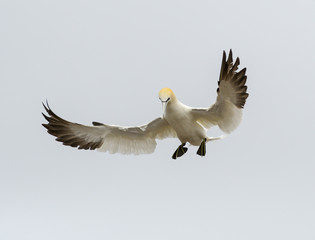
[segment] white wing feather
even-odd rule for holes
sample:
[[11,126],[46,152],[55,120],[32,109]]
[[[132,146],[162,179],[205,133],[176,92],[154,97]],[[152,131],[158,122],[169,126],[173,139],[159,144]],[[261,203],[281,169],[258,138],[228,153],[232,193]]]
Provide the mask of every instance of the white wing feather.
[[65,145],[76,147],[80,149],[86,149],[103,151],[111,153],[132,154],[138,155],[139,154],[148,154],[154,152],[157,144],[155,139],[161,139],[169,137],[177,137],[176,133],[173,129],[164,119],[160,117],[145,125],[137,127],[123,127],[92,122],[94,126],[87,126],[66,121],[58,116],[51,110],[47,103],[47,108],[44,104],[44,106],[49,116],[44,115],[49,124],[43,124],[43,125],[51,135],[55,136],[57,141],[61,141]]

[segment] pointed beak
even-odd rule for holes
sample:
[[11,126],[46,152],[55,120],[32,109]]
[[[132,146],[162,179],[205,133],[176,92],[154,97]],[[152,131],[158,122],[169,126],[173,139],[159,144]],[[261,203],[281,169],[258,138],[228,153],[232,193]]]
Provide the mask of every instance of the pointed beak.
[[162,101],[162,106],[163,116],[165,116],[166,107],[169,101],[170,101],[170,97],[168,97],[166,101],[163,101],[160,97],[161,103]]
[[162,107],[163,117],[165,114],[166,106],[168,102],[164,101],[160,101],[162,102]]

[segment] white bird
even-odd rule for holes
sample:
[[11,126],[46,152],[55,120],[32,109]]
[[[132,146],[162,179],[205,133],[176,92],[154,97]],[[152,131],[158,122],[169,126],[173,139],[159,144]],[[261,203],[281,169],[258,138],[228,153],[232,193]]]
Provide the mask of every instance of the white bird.
[[178,100],[172,90],[168,88],[164,88],[160,90],[159,95],[163,108],[163,116],[158,118],[147,124],[137,127],[124,127],[93,122],[93,126],[88,126],[70,122],[63,119],[58,116],[52,111],[47,102],[47,106],[43,105],[49,116],[43,115],[49,124],[42,124],[51,135],[55,136],[57,141],[63,142],[63,144],[81,149],[92,150],[97,149],[101,151],[112,153],[131,154],[148,154],[154,152],[157,144],[155,139],[162,139],[172,137],[176,137],[180,140],[181,144],[176,150],[171,158],[175,159],[183,155],[188,149],[184,147],[187,142],[195,146],[199,146],[197,154],[204,157],[206,153],[206,144],[208,141],[220,139],[207,137],[207,129],[217,124],[223,132],[229,133],[237,128],[241,121],[242,115],[242,110],[248,96],[246,82],[246,67],[237,72],[240,61],[238,57],[234,64],[231,49],[227,61],[225,51],[224,50],[218,85],[216,102],[210,108],[193,108],[185,105]]

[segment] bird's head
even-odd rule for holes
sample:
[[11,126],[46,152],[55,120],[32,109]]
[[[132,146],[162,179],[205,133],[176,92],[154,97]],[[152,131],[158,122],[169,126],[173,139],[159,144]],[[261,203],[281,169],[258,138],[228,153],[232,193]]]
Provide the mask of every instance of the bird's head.
[[167,105],[173,101],[177,100],[176,99],[174,92],[169,88],[164,88],[160,90],[159,95],[159,99],[161,100],[163,109],[163,116],[165,112],[165,110]]

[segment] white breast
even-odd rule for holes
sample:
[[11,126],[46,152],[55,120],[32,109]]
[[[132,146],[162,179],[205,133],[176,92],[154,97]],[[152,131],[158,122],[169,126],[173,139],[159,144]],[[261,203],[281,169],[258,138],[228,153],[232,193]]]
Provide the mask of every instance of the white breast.
[[179,139],[182,143],[188,142],[193,145],[198,146],[200,145],[202,141],[206,136],[206,130],[197,122],[193,118],[191,112],[191,108],[183,104],[178,101],[174,102],[169,102],[165,110],[164,117],[167,122],[173,127],[176,132]]

